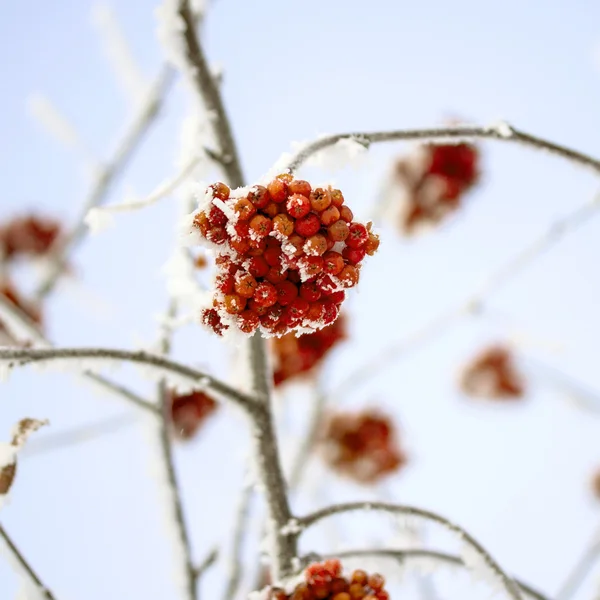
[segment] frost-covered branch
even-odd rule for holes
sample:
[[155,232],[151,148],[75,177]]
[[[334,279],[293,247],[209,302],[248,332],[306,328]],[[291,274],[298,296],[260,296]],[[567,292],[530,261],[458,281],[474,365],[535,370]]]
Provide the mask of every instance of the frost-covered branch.
[[201,563],[200,563],[194,568],[194,572],[197,582],[199,581],[206,572],[211,567],[215,564],[219,557],[219,548],[212,548],[209,552]]
[[588,546],[580,557],[577,562],[569,573],[566,579],[560,588],[556,596],[556,600],[568,600],[574,596],[583,582],[589,574],[593,567],[597,564],[600,557],[600,540],[598,536],[600,532],[596,530],[593,543]]
[[[294,560],[296,556],[296,536],[282,534],[281,530],[292,518],[288,500],[285,480],[282,470],[271,406],[271,387],[272,375],[268,361],[264,339],[255,333],[247,343],[247,359],[251,378],[250,385],[251,394],[259,400],[253,415],[253,431],[258,472],[268,507],[270,526],[272,568],[276,580],[291,575],[294,570]],[[188,0],[179,0],[178,5],[178,15],[181,21],[181,34],[184,42],[186,66],[185,70],[211,117],[223,169],[231,186],[240,187],[245,183],[238,152],[229,119],[222,100],[220,90],[210,70],[201,44],[194,27],[194,15]]]
[[9,554],[9,559],[18,575],[23,579],[27,590],[31,589],[32,593],[38,594],[31,597],[42,598],[46,600],[57,600],[53,594],[44,584],[15,544],[4,528],[0,524],[0,538],[4,544]]
[[424,129],[382,131],[374,132],[356,132],[331,135],[320,138],[302,148],[288,163],[287,168],[292,172],[299,168],[304,162],[319,151],[334,145],[343,140],[353,140],[367,147],[374,143],[417,140],[432,141],[446,140],[469,141],[475,138],[484,138],[516,143],[540,150],[544,150],[570,161],[592,169],[600,174],[600,160],[580,152],[519,130],[501,121],[501,123],[485,127],[477,126],[459,126]]
[[184,382],[188,387],[193,386],[196,390],[200,387],[208,389],[224,399],[234,402],[250,413],[256,413],[259,408],[254,398],[233,388],[219,380],[205,373],[193,368],[157,355],[142,351],[131,351],[103,348],[56,348],[34,349],[8,348],[0,348],[0,362],[10,369],[19,366],[57,362],[77,367],[77,363],[90,363],[94,365],[111,364],[122,362],[127,362],[144,366],[152,367],[152,373],[160,378],[171,377],[177,383]]
[[185,45],[185,55],[188,65],[187,72],[204,104],[211,118],[216,139],[219,146],[219,152],[215,156],[221,164],[228,178],[230,186],[239,187],[243,185],[244,179],[236,144],[233,135],[230,122],[223,103],[218,85],[210,69],[195,27],[195,19],[189,0],[180,0],[178,4],[178,11],[183,27],[181,34]]
[[489,297],[517,275],[537,258],[575,229],[588,221],[600,211],[600,194],[596,194],[592,199],[578,207],[566,215],[555,220],[532,242],[511,257],[502,265],[487,277],[486,281],[473,293],[460,303],[445,311],[409,337],[385,348],[358,368],[340,384],[332,394],[336,399],[366,381],[371,379],[408,351],[412,351],[418,346],[435,338],[443,333],[460,318],[466,315],[481,313]]
[[415,507],[390,504],[379,502],[356,502],[344,504],[334,505],[297,519],[299,528],[304,529],[316,524],[322,520],[335,515],[359,511],[373,511],[408,517],[415,517],[439,524],[447,530],[457,535],[464,544],[462,559],[467,566],[489,581],[493,580],[499,584],[513,600],[521,600],[521,594],[519,588],[513,579],[509,577],[483,547],[469,534],[462,528],[433,512]]
[[[307,564],[316,560],[321,560],[329,558],[336,558],[340,559],[360,557],[374,557],[391,558],[396,560],[403,564],[412,560],[415,562],[425,561],[433,563],[439,563],[461,567],[468,567],[461,557],[441,552],[423,549],[404,549],[400,550],[390,549],[362,549],[360,550],[348,550],[329,555],[321,555],[317,553],[311,553],[303,560],[303,564]],[[549,598],[522,581],[515,579],[515,581],[524,593],[534,600],[549,600]]]
[[175,78],[175,72],[169,65],[165,63],[151,87],[147,97],[118,145],[113,157],[100,171],[82,205],[81,214],[74,226],[53,254],[51,264],[45,276],[38,286],[35,295],[37,299],[42,299],[52,291],[65,267],[68,255],[82,240],[87,232],[88,228],[85,222],[85,217],[91,209],[102,204],[106,199],[114,182],[124,170],[140,145],[158,113],[165,95]]

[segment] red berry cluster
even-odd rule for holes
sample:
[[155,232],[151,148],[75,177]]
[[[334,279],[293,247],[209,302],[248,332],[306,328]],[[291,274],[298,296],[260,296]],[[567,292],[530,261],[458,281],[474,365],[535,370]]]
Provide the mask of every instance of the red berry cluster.
[[379,574],[375,573],[370,575],[362,570],[354,570],[349,578],[343,576],[341,563],[336,558],[319,563],[314,563],[308,566],[304,573],[304,581],[299,583],[289,595],[282,588],[270,588],[269,593],[269,600],[389,600],[389,593],[384,589],[385,579]]
[[48,218],[34,215],[29,215],[13,219],[0,228],[0,254],[6,259],[22,256],[42,256],[49,252],[61,233],[61,226],[59,222]]
[[342,313],[335,322],[319,330],[297,337],[294,332],[289,333],[280,338],[275,338],[272,345],[275,365],[274,374],[274,385],[278,386],[293,377],[310,372],[319,366],[332,348],[341,341],[347,338],[345,317]]
[[474,186],[479,177],[479,152],[473,145],[463,143],[455,145],[449,144],[443,145],[431,144],[420,147],[415,154],[399,160],[395,168],[396,181],[402,186],[405,198],[400,213],[400,227],[405,234],[410,235],[419,227],[425,225],[435,225],[442,221],[447,215],[455,211],[460,207],[463,195]]
[[407,463],[407,457],[399,447],[396,438],[394,425],[390,419],[378,412],[368,410],[360,413],[340,413],[331,415],[324,429],[322,440],[324,458],[328,465],[341,474],[349,477],[360,483],[369,484],[395,472]]
[[249,335],[259,328],[263,334],[281,336],[293,330],[314,330],[335,322],[347,290],[358,283],[361,264],[366,255],[374,255],[379,245],[379,239],[371,230],[371,223],[366,225],[356,222],[339,189],[312,187],[308,181],[294,179],[290,174],[281,174],[265,186],[259,185],[232,192],[224,183],[213,184],[209,189],[211,201],[208,208],[195,213],[194,225],[204,239],[214,244],[217,250],[216,269],[216,289],[212,307],[203,311],[202,322],[220,335],[231,326]]
[[171,418],[175,435],[179,438],[185,440],[191,439],[197,432],[206,419],[217,409],[218,403],[205,393],[201,391],[194,391],[188,394],[179,395],[172,391],[170,393]]
[[464,371],[461,380],[461,387],[464,393],[470,396],[490,399],[505,400],[514,400],[522,398],[525,393],[524,379],[517,369],[511,348],[500,345],[496,345],[486,349],[474,358]]

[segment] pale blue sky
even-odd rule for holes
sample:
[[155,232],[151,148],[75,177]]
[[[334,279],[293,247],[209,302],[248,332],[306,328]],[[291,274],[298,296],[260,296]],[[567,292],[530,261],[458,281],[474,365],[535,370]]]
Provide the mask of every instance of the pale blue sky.
[[[294,142],[337,131],[429,126],[455,115],[484,124],[502,118],[523,129],[600,156],[600,73],[592,55],[600,34],[600,6],[588,0],[486,3],[471,0],[414,2],[253,1],[216,0],[206,24],[206,46],[212,61],[225,68],[223,89],[249,179],[260,176]],[[502,334],[522,334],[526,354],[554,363],[599,390],[598,353],[600,287],[597,278],[600,223],[589,222],[494,296],[493,307],[508,319],[458,323],[449,332],[347,398],[348,406],[380,401],[400,417],[413,460],[410,468],[391,485],[397,500],[437,510],[468,528],[510,572],[553,594],[597,523],[599,510],[586,489],[588,475],[600,461],[598,417],[574,409],[539,377],[533,381],[534,392],[527,403],[513,408],[472,406],[452,388],[457,368],[482,343]],[[155,490],[147,474],[143,434],[134,428],[71,451],[61,451],[23,461],[10,506],[3,510],[2,521],[61,600],[174,599],[169,575],[169,546],[162,533]],[[558,159],[509,145],[486,143],[483,148],[485,175],[465,210],[439,232],[410,243],[399,240],[391,227],[384,228],[381,254],[365,272],[361,289],[351,300],[354,341],[339,351],[330,375],[334,382],[384,345],[416,329],[448,305],[466,296],[491,270],[537,235],[555,218],[589,199],[599,186],[596,177]],[[5,84],[0,104],[1,215],[34,205],[73,219],[87,187],[79,157],[43,132],[25,113],[27,94],[41,90],[69,117],[98,156],[107,157],[130,115],[90,22],[91,1],[48,3],[23,0],[0,7],[0,75]],[[169,254],[175,208],[169,200],[141,214],[120,216],[114,228],[86,243],[73,260],[88,295],[77,295],[72,287],[55,296],[47,308],[50,336],[60,344],[130,346],[155,339],[155,313],[164,308],[165,294],[158,270]],[[200,440],[177,453],[198,558],[224,534],[242,474],[242,423],[227,411],[210,425]],[[0,430],[3,436],[21,416],[50,417],[54,431],[124,411],[115,399],[95,397],[65,374],[25,371],[1,388]],[[162,118],[110,200],[119,201],[127,183],[143,194],[171,174],[185,101],[181,88],[170,98]],[[155,37],[154,1],[111,2],[147,77],[156,74],[163,55]],[[365,170],[334,174],[357,215],[366,212],[390,159],[402,146],[373,148]],[[196,327],[178,337],[175,352],[184,361],[212,366],[225,376],[227,350]],[[0,598],[11,598],[16,584],[7,566],[0,561]],[[329,492],[337,499],[364,496],[359,488],[335,484]],[[218,568],[207,581],[206,593],[220,593]],[[562,353],[552,354],[544,342],[562,343]],[[298,390],[294,414],[307,400]],[[151,389],[127,370],[140,389]],[[97,314],[91,297],[104,304]]]

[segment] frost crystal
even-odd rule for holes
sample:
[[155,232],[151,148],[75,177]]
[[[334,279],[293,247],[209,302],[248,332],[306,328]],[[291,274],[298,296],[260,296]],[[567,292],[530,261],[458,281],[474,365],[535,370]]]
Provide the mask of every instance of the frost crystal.
[[465,541],[462,546],[460,555],[465,565],[471,572],[472,576],[475,581],[481,581],[486,583],[496,591],[503,591],[504,588],[498,574],[495,572],[486,559],[473,545]]
[[511,126],[507,122],[503,121],[500,121],[489,127],[501,137],[504,138],[510,138],[513,136],[514,132]]
[[114,224],[114,216],[101,208],[93,208],[89,210],[84,219],[85,224],[89,227],[90,231],[93,235],[97,234],[107,229]]
[[355,168],[359,167],[363,162],[367,152],[368,148],[367,144],[352,138],[343,138],[334,144],[316,153],[307,161],[307,165],[314,166],[329,170],[339,170],[349,165]]
[[286,536],[292,534],[297,534],[301,532],[302,528],[298,522],[298,520],[292,517],[280,530],[280,534]]

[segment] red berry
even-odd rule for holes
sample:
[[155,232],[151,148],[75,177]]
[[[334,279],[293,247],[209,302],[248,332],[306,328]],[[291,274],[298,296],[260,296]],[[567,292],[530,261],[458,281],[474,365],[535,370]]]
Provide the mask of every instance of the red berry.
[[341,219],[347,222],[347,223],[351,223],[353,219],[353,213],[351,209],[346,205],[342,206],[341,206],[339,210]]
[[340,219],[340,213],[339,209],[335,206],[330,206],[320,214],[320,219],[322,224],[327,227],[331,225]]
[[374,591],[378,591],[382,589],[385,583],[385,579],[380,574],[376,573],[369,576],[367,580],[369,588],[370,586]]
[[339,290],[340,285],[328,274],[323,274],[318,278],[316,282],[319,288],[323,294],[328,296],[334,293]]
[[257,286],[255,290],[253,298],[257,304],[267,307],[274,305],[277,301],[277,291],[274,285],[268,282],[260,282]]
[[379,248],[380,242],[379,236],[370,232],[369,233],[368,239],[364,247],[366,253],[370,256],[374,255]]
[[281,247],[275,246],[270,246],[272,247],[267,247],[263,255],[264,259],[265,259],[269,266],[274,267],[281,269],[282,261],[282,256]]
[[318,256],[304,256],[299,261],[299,265],[301,273],[301,277],[303,281],[305,281],[314,277],[323,271],[324,261],[322,257]]
[[224,201],[228,199],[230,195],[230,188],[225,184],[221,182],[217,182],[209,186],[210,189],[214,198],[217,198]]
[[288,308],[288,313],[295,317],[302,317],[308,312],[309,308],[309,302],[302,298],[298,297],[291,302]]
[[286,280],[276,285],[277,295],[277,299],[278,303],[282,306],[286,306],[292,302],[296,298],[298,294],[298,288],[291,282]]
[[255,185],[248,194],[248,198],[256,208],[260,209],[265,207],[269,202],[271,198],[267,189],[263,186],[259,185]]
[[258,236],[263,237],[267,236],[271,232],[273,224],[272,220],[267,217],[263,215],[257,214],[250,221],[250,229],[254,231]]
[[271,267],[265,277],[266,280],[274,285],[276,285],[286,280],[286,273],[282,273],[280,267]]
[[268,184],[267,189],[270,195],[273,202],[280,203],[284,202],[287,198],[288,194],[288,186],[287,182],[280,178],[276,178]]
[[257,287],[257,281],[250,273],[246,273],[235,277],[235,290],[237,294],[244,298],[251,298],[253,295]]
[[338,274],[338,278],[342,283],[345,288],[349,288],[354,286],[358,283],[359,279],[359,271],[357,267],[350,265],[346,265],[342,271]]
[[322,293],[315,281],[308,281],[301,284],[299,290],[300,297],[308,301],[309,302],[313,302],[319,299]]
[[230,294],[224,296],[224,304],[226,312],[230,314],[239,314],[245,309],[247,299],[236,294]]
[[244,255],[250,250],[250,241],[246,238],[234,238],[229,241],[230,246],[234,250],[239,254]]
[[249,200],[245,198],[240,198],[236,203],[234,207],[234,211],[238,216],[239,220],[246,221],[252,217],[256,212],[256,207]]
[[269,202],[262,210],[263,213],[272,219],[278,214],[282,213],[282,209],[281,205],[274,202]]
[[288,249],[289,254],[289,245],[291,245],[295,248],[295,252],[293,252],[292,256],[300,256],[303,252],[303,247],[305,242],[305,238],[298,234],[294,234],[289,237],[286,245]]
[[327,296],[328,301],[338,305],[342,303],[345,299],[345,292],[343,291],[337,291]]
[[274,304],[268,308],[266,313],[260,318],[261,323],[267,328],[275,327],[279,322],[282,316],[283,312],[283,308],[278,304]]
[[219,291],[224,294],[230,294],[233,292],[235,283],[233,275],[230,275],[226,273],[219,273],[216,278],[216,286]]
[[344,203],[344,197],[342,193],[339,189],[332,189],[331,192],[332,204],[337,207],[341,207]]
[[324,271],[329,274],[336,275],[341,272],[344,267],[344,260],[343,255],[339,253],[334,251],[328,251],[323,255],[324,263]]
[[250,310],[246,310],[239,314],[237,320],[237,324],[241,331],[245,333],[250,334],[254,332],[258,327],[260,322],[258,314]]
[[326,237],[321,234],[315,234],[307,239],[303,247],[304,251],[307,255],[313,255],[320,256],[324,254],[327,250],[327,241]]
[[266,239],[263,237],[257,238],[259,237],[250,237],[248,240],[250,250],[246,253],[250,256],[261,256],[266,248]]
[[286,214],[282,213],[283,214],[277,214],[273,219],[273,230],[277,232],[286,237],[288,237],[292,235],[294,231],[294,220]]
[[206,238],[211,226],[206,213],[204,212],[200,212],[195,215],[193,222],[194,226],[198,228],[202,236]]
[[228,326],[223,323],[221,318],[217,311],[213,308],[203,310],[201,314],[201,322],[205,325],[209,327],[218,335],[222,335],[224,330],[228,329]]
[[227,232],[224,227],[219,226],[215,226],[210,229],[207,234],[206,238],[215,244],[220,245],[224,243],[227,240],[228,236]]
[[350,263],[355,265],[361,262],[364,258],[366,254],[364,247],[362,248],[356,248],[346,247],[343,251],[343,257]]
[[369,234],[365,226],[359,223],[352,223],[349,227],[349,233],[346,242],[347,246],[354,248],[359,248],[365,245],[369,237]]
[[322,319],[323,323],[328,324],[332,323],[336,320],[339,313],[339,309],[338,305],[328,302],[324,304],[324,313]]
[[312,210],[316,212],[321,212],[328,208],[331,204],[331,195],[330,191],[323,188],[315,188],[311,193],[309,198]]
[[286,204],[286,208],[289,215],[296,219],[300,219],[309,213],[311,209],[311,205],[309,199],[303,195],[297,194],[292,194],[288,199]]
[[255,313],[259,316],[266,314],[268,307],[262,305],[257,303],[254,297],[248,300],[247,305],[247,309]]
[[263,256],[259,256],[253,257],[249,259],[247,268],[249,273],[256,278],[265,276],[269,270],[269,265],[265,259],[263,254]]
[[221,209],[216,206],[212,205],[208,213],[208,217],[210,224],[214,227],[221,226],[219,227],[224,227],[228,220],[226,215]]
[[316,323],[320,322],[323,317],[325,310],[325,305],[321,302],[312,302],[307,313],[306,318],[311,322]]
[[312,189],[310,183],[306,181],[302,180],[292,180],[288,185],[288,190],[290,195],[295,194],[300,194],[308,198],[310,195]]
[[296,233],[306,238],[316,234],[319,231],[321,224],[318,216],[313,213],[309,213],[304,217],[296,221],[295,225],[295,229]]
[[334,223],[328,228],[328,233],[331,239],[337,242],[345,241],[349,234],[349,228],[346,222],[342,220],[339,220]]

